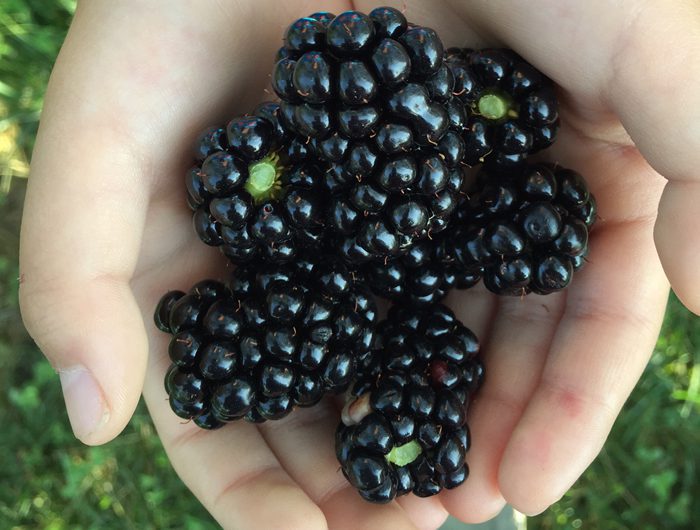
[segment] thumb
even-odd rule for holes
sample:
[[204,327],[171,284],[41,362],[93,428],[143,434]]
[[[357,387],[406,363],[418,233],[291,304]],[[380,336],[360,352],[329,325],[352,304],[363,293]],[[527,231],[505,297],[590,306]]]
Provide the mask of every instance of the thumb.
[[122,146],[129,143],[114,141],[116,133],[89,112],[95,112],[80,102],[80,94],[99,78],[88,68],[75,68],[75,50],[80,44],[72,28],[52,76],[33,159],[20,236],[20,305],[26,328],[57,371],[61,381],[68,414],[75,436],[88,445],[104,443],[115,437],[128,422],[139,399],[145,374],[148,346],[143,320],[129,285],[138,258],[147,200],[133,157]]

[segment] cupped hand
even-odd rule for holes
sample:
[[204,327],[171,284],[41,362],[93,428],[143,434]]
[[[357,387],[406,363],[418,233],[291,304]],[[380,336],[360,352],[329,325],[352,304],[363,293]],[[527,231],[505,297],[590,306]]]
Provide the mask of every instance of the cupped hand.
[[437,528],[449,513],[472,523],[490,518],[508,502],[527,514],[542,511],[565,492],[597,454],[615,418],[647,362],[659,330],[670,282],[691,310],[700,311],[700,289],[692,274],[700,258],[700,220],[693,205],[700,202],[700,118],[700,66],[694,59],[700,46],[700,7],[689,1],[675,2],[673,11],[662,1],[615,3],[541,1],[406,2],[407,18],[438,30],[447,46],[505,46],[513,48],[561,85],[561,138],[545,157],[584,174],[598,200],[600,218],[592,235],[589,261],[566,292],[544,297],[496,298],[480,288],[452,295],[450,304],[482,340],[488,378],[469,414],[474,443],[468,457],[472,475],[464,485],[430,500],[407,497],[384,507],[367,504],[346,484],[333,454],[333,436],[338,414],[332,402],[297,411],[284,420],[256,426],[240,422],[211,433],[183,423],[170,412],[163,387],[167,336],[153,327],[151,314],[159,296],[169,289],[184,289],[204,277],[224,277],[227,268],[218,252],[202,245],[192,231],[183,184],[191,143],[200,129],[246,112],[264,98],[272,58],[289,21],[314,11],[370,10],[376,3],[239,1],[172,3],[130,1],[81,3],[52,75],[33,160],[21,237],[21,307],[28,330],[60,374],[73,431],[85,444],[103,444],[125,428],[142,391],[163,443],[178,473],[218,521],[226,528]]

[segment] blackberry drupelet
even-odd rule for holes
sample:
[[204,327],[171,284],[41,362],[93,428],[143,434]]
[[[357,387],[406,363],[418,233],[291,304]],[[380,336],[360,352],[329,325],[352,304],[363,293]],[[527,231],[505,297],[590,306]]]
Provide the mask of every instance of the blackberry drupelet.
[[496,174],[483,170],[479,173],[470,200],[462,202],[446,240],[450,242],[445,255],[451,256],[453,269],[464,272],[483,273],[484,284],[492,292],[503,295],[547,294],[561,290],[569,284],[575,271],[583,267],[588,251],[588,236],[596,218],[596,203],[582,176],[573,170],[546,164],[528,164],[518,170]]
[[483,366],[478,358],[479,345],[476,337],[444,306],[437,304],[417,309],[392,307],[387,318],[378,328],[378,347],[362,367],[358,378],[351,388],[349,399],[336,432],[336,453],[344,475],[367,501],[384,503],[409,492],[424,497],[436,494],[444,488],[455,488],[467,478],[469,471],[464,457],[471,443],[466,417],[468,404],[483,380]]
[[214,281],[199,282],[186,294],[176,291],[165,294],[158,306],[154,318],[159,328],[173,335],[169,347],[171,366],[166,376],[165,384],[172,409],[181,417],[192,420],[202,428],[216,428],[227,422],[242,418],[254,422],[283,418],[296,406],[305,407],[317,403],[325,394],[342,392],[354,377],[358,359],[366,357],[374,339],[377,316],[376,306],[369,292],[341,261],[329,257],[315,262],[300,258],[289,264],[239,266],[228,286]]
[[280,107],[287,129],[308,140],[308,148],[324,163],[325,173],[321,187],[330,195],[325,221],[346,260],[357,263],[401,255],[415,242],[444,229],[454,209],[462,179],[462,161],[464,146],[461,130],[465,118],[463,105],[453,97],[454,78],[451,71],[443,61],[443,44],[432,29],[409,24],[401,12],[392,8],[380,7],[366,14],[350,10],[337,16],[321,13],[297,20],[289,27],[272,76],[272,86],[281,99]]
[[303,156],[290,156],[291,134],[285,130],[279,117],[280,109],[278,103],[262,103],[253,115],[234,118],[225,129],[209,129],[201,134],[195,150],[197,162],[187,173],[186,180],[189,207],[194,211],[193,218],[194,228],[200,239],[209,245],[219,246],[223,254],[236,264],[253,260],[287,261],[293,258],[301,247],[318,246],[323,228],[321,204],[317,189],[323,172],[316,165],[306,162]]
[[513,165],[523,162],[527,155],[548,147],[555,139],[559,127],[558,104],[552,82],[545,76],[513,51],[505,49],[449,49],[446,54],[446,62],[450,67],[455,78],[455,94],[468,108],[468,120],[464,127],[465,161],[472,166],[489,159],[496,161],[498,166]]

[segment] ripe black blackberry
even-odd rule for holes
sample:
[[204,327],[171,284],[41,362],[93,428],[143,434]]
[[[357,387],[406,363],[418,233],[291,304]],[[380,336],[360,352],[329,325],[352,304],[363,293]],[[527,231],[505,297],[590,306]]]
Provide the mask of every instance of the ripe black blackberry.
[[233,118],[225,129],[212,128],[201,134],[195,150],[196,164],[187,172],[186,181],[189,207],[194,211],[193,220],[195,231],[206,244],[220,247],[222,253],[235,263],[244,263],[252,260],[287,261],[296,255],[300,247],[317,246],[323,229],[321,204],[317,189],[323,172],[315,165],[306,162],[304,156],[290,155],[291,134],[284,129],[279,118],[279,105],[275,103],[262,103],[252,115]]
[[462,483],[469,476],[465,457],[471,441],[466,420],[467,405],[483,380],[483,367],[477,356],[480,345],[473,333],[460,323],[449,309],[441,305],[430,305],[419,310],[393,307],[378,331],[379,345],[362,368],[359,379],[353,385],[336,434],[336,453],[344,475],[367,501],[384,503],[409,492],[424,497],[436,494],[444,488],[451,489]]
[[272,76],[272,86],[281,99],[280,108],[287,129],[308,140],[309,147],[327,168],[321,185],[330,196],[325,220],[346,259],[354,263],[404,254],[414,242],[444,229],[457,201],[457,195],[462,182],[462,162],[464,143],[460,133],[465,120],[463,106],[453,97],[454,79],[451,71],[443,61],[443,44],[432,29],[409,24],[401,12],[392,8],[380,7],[366,14],[350,10],[337,16],[321,13],[297,20],[289,27]]
[[454,266],[451,256],[446,254],[450,244],[448,236],[452,232],[449,228],[433,239],[420,241],[414,244],[404,256],[385,262],[373,261],[364,266],[363,270],[368,286],[376,295],[399,303],[420,304],[432,304],[440,302],[447,294],[451,288],[466,289],[476,284],[481,278],[481,270],[465,270]]
[[499,165],[514,165],[523,161],[527,155],[548,147],[555,139],[559,127],[558,102],[550,80],[513,51],[505,49],[489,49],[473,50],[452,48],[446,52],[446,61],[455,76],[455,94],[469,109],[469,117],[464,129],[465,151],[465,162],[472,166],[489,159],[496,161]]
[[491,292],[504,295],[547,294],[561,290],[569,284],[575,271],[583,267],[588,251],[589,232],[596,219],[596,203],[582,176],[575,171],[558,166],[542,164],[527,164],[523,168],[509,172],[493,173],[484,169],[479,173],[471,198],[460,206],[446,239],[449,243],[445,253],[452,258],[452,269],[464,272],[483,273],[484,284]]
[[172,409],[181,417],[194,420],[200,427],[211,429],[240,418],[255,422],[284,417],[296,406],[305,407],[317,403],[325,394],[343,391],[354,377],[358,358],[366,355],[373,341],[377,314],[375,303],[367,290],[341,262],[329,257],[322,261],[299,259],[286,265],[238,267],[229,286],[211,280],[198,283],[186,294],[176,291],[165,294],[155,311],[155,321],[159,328],[173,335],[168,349],[172,364],[165,381]]

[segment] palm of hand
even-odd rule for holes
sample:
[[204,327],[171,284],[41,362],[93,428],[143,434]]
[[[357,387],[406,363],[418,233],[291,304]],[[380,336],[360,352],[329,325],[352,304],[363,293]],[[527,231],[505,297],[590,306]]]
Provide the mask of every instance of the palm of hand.
[[[221,277],[226,272],[219,253],[200,244],[193,232],[182,185],[191,140],[202,127],[248,110],[262,100],[272,57],[286,23],[318,8],[309,2],[293,8],[268,1],[259,6],[221,5],[206,12],[188,13],[186,8],[144,13],[140,20],[129,19],[125,8],[113,8],[103,35],[93,35],[91,6],[80,12],[52,84],[45,121],[53,120],[70,133],[71,143],[62,159],[102,182],[82,206],[95,223],[80,235],[105,234],[105,246],[87,251],[75,242],[75,254],[84,255],[98,294],[117,294],[124,303],[111,316],[123,343],[135,345],[127,355],[137,374],[149,341],[150,352],[143,392],[162,440],[179,474],[222,524],[261,528],[284,527],[380,528],[437,527],[448,512],[475,522],[492,516],[507,501],[526,512],[538,512],[562,495],[594,457],[644,365],[659,329],[667,286],[653,243],[652,228],[664,180],[645,163],[601,97],[602,83],[591,78],[586,85],[573,62],[565,64],[566,51],[559,50],[552,59],[537,48],[517,50],[564,85],[560,139],[545,157],[584,174],[598,200],[600,220],[592,236],[590,261],[565,294],[497,299],[480,287],[450,296],[450,305],[482,341],[488,380],[469,414],[474,446],[467,457],[472,475],[465,485],[432,499],[403,498],[387,507],[370,506],[346,485],[332,450],[337,409],[333,401],[296,412],[284,420],[256,426],[239,423],[214,432],[199,431],[194,425],[181,423],[169,410],[162,384],[167,338],[150,323],[157,298],[168,289],[184,289],[204,277]],[[502,43],[490,19],[497,9],[408,2],[407,17],[439,30],[446,45],[479,46]],[[101,107],[82,105],[77,116],[52,116],[73,83],[100,97]],[[41,136],[33,171],[38,175],[56,160],[56,148],[49,145],[59,129],[48,127]],[[75,71],[76,38],[93,45],[100,63]],[[140,378],[126,378],[105,391],[128,403]],[[58,191],[46,186],[30,191],[29,204]],[[35,301],[22,307],[29,323],[37,318],[40,304]],[[66,207],[59,196],[46,214],[64,216]],[[351,7],[341,1],[321,8],[337,13]],[[548,37],[572,46],[574,39],[565,33]],[[130,39],[124,46],[114,46],[128,26]],[[45,234],[26,247],[49,245]],[[78,179],[59,179],[79,192]],[[119,208],[104,212],[103,203],[118,202]],[[366,12],[374,6],[361,1],[355,7]],[[513,42],[521,38],[516,27]]]

